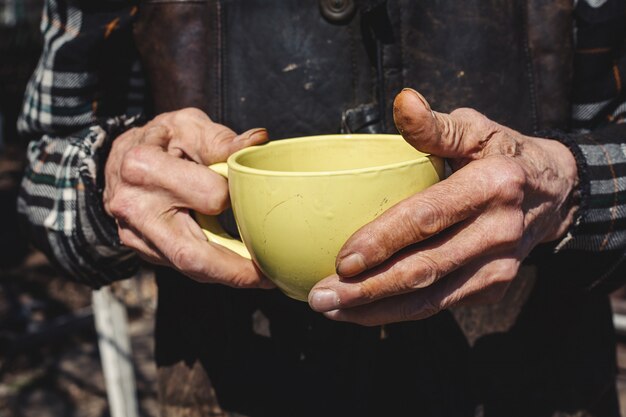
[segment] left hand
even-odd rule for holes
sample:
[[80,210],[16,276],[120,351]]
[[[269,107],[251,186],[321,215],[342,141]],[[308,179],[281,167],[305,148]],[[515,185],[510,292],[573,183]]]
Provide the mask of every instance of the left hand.
[[557,141],[526,136],[490,120],[472,109],[458,109],[449,114],[433,112],[424,98],[415,91],[407,89],[400,93],[394,102],[394,120],[404,139],[419,150],[446,158],[455,172],[448,178],[392,207],[377,219],[358,230],[345,244],[337,256],[336,273],[319,282],[308,295],[311,307],[332,319],[372,325],[426,318],[454,305],[497,302],[502,298],[524,259],[537,244],[558,239],[565,234],[572,221],[576,208],[571,197],[578,181],[576,163],[570,151]]

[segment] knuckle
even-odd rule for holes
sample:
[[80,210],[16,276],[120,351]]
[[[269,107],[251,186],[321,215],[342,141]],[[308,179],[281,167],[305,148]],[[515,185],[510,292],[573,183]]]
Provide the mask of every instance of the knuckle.
[[441,309],[431,298],[427,297],[416,303],[412,302],[405,302],[400,304],[398,313],[399,321],[409,321],[429,317],[438,313]]
[[[139,135],[140,137],[145,128],[141,127],[133,127],[126,132],[122,135],[125,141],[126,140],[135,140]],[[115,143],[115,142],[116,141],[112,142]]]
[[167,125],[170,124],[174,116],[177,112],[175,111],[173,112],[167,112],[159,114],[152,119],[152,120],[147,126],[159,125],[159,124],[163,125]]
[[135,210],[136,210],[135,206],[130,199],[126,197],[122,194],[116,194],[110,199],[108,203],[109,211],[114,218],[124,221],[128,221],[134,217]]
[[509,158],[501,156],[493,156],[490,169],[485,174],[484,178],[487,182],[487,186],[491,191],[491,195],[501,201],[512,203],[519,203],[523,197],[523,193],[526,183],[526,177],[522,168],[515,162]]
[[143,134],[144,139],[151,137],[172,137],[172,130],[170,124],[165,120],[161,120],[161,121],[153,123],[147,126]]
[[113,143],[117,142],[116,141],[120,142],[129,141],[134,141],[139,137],[142,135],[145,130],[145,127],[141,126],[143,127],[133,127],[121,134],[118,139],[116,139]]
[[187,274],[194,275],[199,275],[202,271],[202,262],[200,262],[199,258],[193,255],[192,248],[185,244],[181,244],[174,249],[170,257],[170,261],[175,268]]
[[504,261],[502,262],[498,262],[492,266],[492,270],[490,275],[488,287],[482,290],[480,296],[482,303],[489,304],[498,304],[504,297],[510,284],[515,277],[518,269],[516,264],[513,262]]
[[[367,279],[358,284],[358,290],[357,295],[353,300],[360,302],[369,302],[375,300],[380,296],[382,288],[379,282],[375,280],[369,280]],[[391,282],[395,282],[392,279]]]
[[442,229],[444,221],[444,213],[441,206],[432,201],[422,200],[418,209],[419,210],[406,210],[405,217],[410,230],[413,234],[414,242],[420,241],[427,237],[431,236],[437,233]]
[[211,192],[206,195],[203,202],[203,206],[206,210],[206,214],[213,215],[219,214],[223,212],[229,205],[229,195],[228,188],[220,186],[214,188]]
[[136,146],[132,148],[125,154],[120,167],[120,175],[123,181],[135,185],[145,185],[148,176],[151,170],[152,151],[147,146]]
[[211,121],[207,115],[201,110],[197,108],[188,107],[169,113],[167,119],[168,124],[175,126],[188,125],[193,122],[196,123],[200,120],[205,121]]
[[428,256],[421,254],[414,263],[412,268],[413,272],[410,279],[407,282],[407,290],[414,290],[429,287],[437,281],[439,277],[439,268],[436,262]]
[[187,110],[188,109],[183,109],[172,113],[170,117],[170,120],[173,125],[176,125],[183,124],[189,121],[192,117]]
[[136,137],[138,128],[133,128],[116,138],[112,143],[111,147],[110,154],[114,154],[118,152],[123,150],[127,145],[125,145]]
[[497,284],[507,284],[511,282],[516,276],[518,271],[518,265],[514,262],[508,261],[496,262],[495,271],[494,273],[495,277],[494,282]]
[[131,147],[133,143],[137,142],[137,138],[141,136],[142,129],[138,128],[134,128],[119,136],[112,141],[111,147],[107,161],[114,160],[121,158],[127,151],[129,147]]
[[206,113],[198,108],[192,107],[188,107],[182,109],[177,112],[180,116],[182,116],[186,118],[206,119],[210,120],[210,119]]

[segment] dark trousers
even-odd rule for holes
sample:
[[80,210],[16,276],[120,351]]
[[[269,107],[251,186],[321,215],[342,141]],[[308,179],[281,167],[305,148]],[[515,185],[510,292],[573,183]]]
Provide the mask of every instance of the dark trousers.
[[556,296],[553,282],[540,276],[518,319],[509,331],[489,334],[479,339],[471,348],[451,313],[443,312],[427,320],[370,328],[330,321],[311,311],[305,303],[293,301],[276,291],[237,290],[215,285],[201,285],[164,269],[158,273],[159,295],[156,336],[161,403],[164,416],[242,415],[247,416],[466,416],[483,415],[488,417],[543,416],[619,416],[615,385],[615,343],[608,300],[605,296]]

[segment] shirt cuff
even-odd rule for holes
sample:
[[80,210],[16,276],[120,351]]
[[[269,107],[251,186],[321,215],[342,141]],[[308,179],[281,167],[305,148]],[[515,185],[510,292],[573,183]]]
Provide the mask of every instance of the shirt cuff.
[[567,278],[558,282],[564,285],[598,293],[608,293],[623,284],[626,254],[626,124],[607,126],[588,133],[578,133],[568,134],[556,131],[543,131],[536,136],[557,140],[565,145],[573,154],[577,164],[579,179],[578,191],[579,207],[572,225],[564,237],[553,249],[553,255],[546,259],[547,251],[541,250],[544,261],[551,265],[557,265],[554,269],[561,276]]
[[560,132],[548,132],[542,136],[557,140],[567,146],[576,159],[579,178],[578,194],[579,198],[579,207],[571,228],[556,247],[556,251],[569,250],[580,250],[592,252],[600,252],[626,249],[626,125],[615,125],[588,133],[574,134],[567,134]]
[[90,139],[80,143],[84,148],[84,153],[90,157],[85,158],[79,169],[79,176],[82,183],[84,192],[78,194],[79,220],[82,224],[94,225],[98,229],[92,231],[100,236],[97,243],[120,248],[121,244],[114,219],[105,212],[103,204],[103,192],[105,185],[104,168],[114,139],[134,127],[141,125],[143,121],[141,115],[131,116],[120,116],[103,120],[96,126],[89,128],[91,132]]

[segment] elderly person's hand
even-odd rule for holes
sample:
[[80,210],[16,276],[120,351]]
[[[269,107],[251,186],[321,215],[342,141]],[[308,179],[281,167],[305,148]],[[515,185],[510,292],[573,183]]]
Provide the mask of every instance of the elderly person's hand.
[[572,196],[578,179],[574,157],[566,147],[557,141],[526,136],[492,121],[472,109],[458,109],[449,114],[433,112],[424,98],[415,91],[407,89],[398,95],[394,104],[394,116],[397,127],[405,139],[417,149],[447,158],[454,171],[450,177],[398,204],[358,231],[346,242],[338,255],[336,265],[337,274],[324,279],[314,287],[309,297],[311,307],[332,319],[370,325],[425,318],[451,306],[476,303],[491,303],[500,300],[518,270],[520,263],[537,244],[558,239],[567,231],[576,209]]
[[212,215],[221,213],[229,204],[228,186],[224,178],[208,169],[208,165],[225,160],[232,153],[242,148],[266,142],[268,138],[266,129],[254,129],[239,135],[223,125],[212,122],[206,114],[196,109],[186,109],[160,115],[143,127],[130,130],[115,140],[105,167],[104,205],[106,212],[116,220],[120,239],[123,244],[133,249],[143,258],[153,263],[170,266],[200,282],[220,283],[236,287],[272,287],[271,283],[262,275],[252,262],[221,246],[210,243],[190,214],[190,210]]

